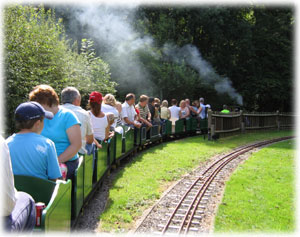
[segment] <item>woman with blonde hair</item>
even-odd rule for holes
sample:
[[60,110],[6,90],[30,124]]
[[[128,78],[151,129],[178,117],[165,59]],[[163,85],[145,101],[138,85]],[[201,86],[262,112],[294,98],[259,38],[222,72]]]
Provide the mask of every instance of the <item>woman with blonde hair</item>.
[[110,94],[106,94],[103,98],[103,100],[101,108],[102,112],[104,112],[106,114],[110,112],[110,113],[114,114],[114,119],[115,117],[114,123],[111,125],[114,131],[115,127],[116,129],[117,124],[117,120],[119,116],[119,113],[117,109],[116,108],[116,103],[117,103],[115,98],[114,95]]
[[181,100],[179,105],[180,107],[180,111],[179,113],[180,119],[189,118],[190,114],[190,112],[186,105],[186,101],[185,100]]
[[171,118],[171,112],[169,108],[168,107],[168,102],[167,100],[163,100],[162,102],[161,111],[161,119],[168,120]]

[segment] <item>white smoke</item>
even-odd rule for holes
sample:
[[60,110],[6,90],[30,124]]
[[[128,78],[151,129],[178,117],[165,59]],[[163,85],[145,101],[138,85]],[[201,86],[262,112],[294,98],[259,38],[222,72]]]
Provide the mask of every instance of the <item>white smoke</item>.
[[172,61],[178,63],[184,63],[195,69],[199,73],[200,77],[204,79],[207,83],[213,85],[216,91],[220,93],[226,93],[239,104],[242,105],[243,101],[242,96],[233,88],[232,83],[227,77],[222,77],[216,73],[210,63],[203,59],[200,52],[195,46],[191,45],[186,45],[180,48],[174,45],[170,44],[165,44],[163,50],[164,54]]
[[147,50],[153,55],[154,53],[151,49],[153,41],[152,37],[142,37],[139,33],[135,31],[132,25],[132,18],[134,15],[136,8],[135,6],[115,7],[111,5],[103,4],[96,6],[93,4],[89,6],[82,6],[79,8],[74,8],[73,14],[75,19],[87,30],[89,37],[91,37],[105,50],[104,58],[110,65],[117,78],[118,76],[120,85],[130,85],[136,89],[140,93],[145,93],[145,91],[153,86],[149,78],[150,78],[149,73],[139,60],[137,53],[140,50]]

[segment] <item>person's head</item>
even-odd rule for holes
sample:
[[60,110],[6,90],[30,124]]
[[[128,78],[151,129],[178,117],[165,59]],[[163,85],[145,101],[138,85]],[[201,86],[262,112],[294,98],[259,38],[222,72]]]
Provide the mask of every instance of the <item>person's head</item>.
[[200,103],[204,104],[204,98],[201,97],[199,100]]
[[158,98],[154,98],[155,104],[156,102],[159,106],[160,104],[160,99]]
[[135,101],[135,95],[132,93],[130,93],[126,95],[125,100],[127,103],[127,104],[131,106],[132,105],[134,105]]
[[62,104],[64,104],[68,103],[73,104],[77,106],[80,106],[81,102],[81,96],[79,91],[74,87],[68,87],[64,89],[63,89],[61,93],[61,100]]
[[176,105],[174,106],[176,106],[177,104],[177,100],[176,99],[172,99],[171,102],[172,106]]
[[154,105],[155,109],[159,110],[160,106],[161,105],[155,102]]
[[40,134],[43,129],[44,125],[44,118],[51,119],[53,118],[53,113],[50,112],[45,110],[44,109],[39,103],[35,102],[26,102],[21,104],[16,108],[15,113],[15,120],[16,128],[21,131],[24,130],[30,130],[33,132]]
[[143,107],[145,107],[148,103],[148,98],[149,100],[148,96],[144,95],[141,95],[139,99],[139,104]]
[[149,97],[148,103],[152,105],[153,107],[155,103],[155,101],[154,97]]
[[180,102],[180,106],[181,108],[185,108],[186,107],[186,103],[185,100],[181,100]]
[[163,100],[162,103],[162,107],[168,107],[168,101],[167,100]]
[[34,88],[30,93],[29,96],[29,100],[31,101],[35,101],[42,105],[45,108],[49,107],[50,108],[54,107],[58,107],[59,103],[59,98],[57,94],[51,86],[47,85],[39,85],[35,87]]
[[114,96],[115,95],[110,94],[106,94],[104,98],[103,99],[103,103],[114,107],[116,104],[116,100]]
[[199,106],[199,102],[200,101],[196,100],[192,102],[192,106],[194,106],[198,108]]
[[115,108],[117,109],[120,114],[122,111],[122,104],[118,101],[117,100]]
[[185,99],[186,105],[190,105],[190,99],[186,98],[188,99]]
[[95,91],[91,93],[89,97],[89,101],[88,105],[94,115],[97,116],[101,113],[102,94],[99,92]]

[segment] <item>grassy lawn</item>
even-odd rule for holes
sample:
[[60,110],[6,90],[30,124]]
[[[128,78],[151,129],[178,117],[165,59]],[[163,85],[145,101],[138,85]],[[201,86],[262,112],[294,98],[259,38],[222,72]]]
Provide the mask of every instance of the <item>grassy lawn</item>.
[[214,142],[210,141],[204,140],[202,136],[194,137],[161,144],[137,155],[133,161],[127,164],[125,168],[119,172],[110,189],[107,207],[100,217],[100,226],[98,231],[119,232],[126,232],[132,228],[135,220],[142,215],[143,211],[155,203],[155,202],[173,181],[180,179],[182,175],[189,172],[214,155],[229,151],[234,148],[251,142],[292,135],[290,131],[273,131],[269,132],[263,132],[251,133],[224,138]]
[[295,231],[295,169],[295,140],[277,143],[265,148],[254,154],[242,165],[238,168],[227,183],[222,203],[219,207],[218,213],[215,220],[215,232],[262,232],[266,233],[285,232]]

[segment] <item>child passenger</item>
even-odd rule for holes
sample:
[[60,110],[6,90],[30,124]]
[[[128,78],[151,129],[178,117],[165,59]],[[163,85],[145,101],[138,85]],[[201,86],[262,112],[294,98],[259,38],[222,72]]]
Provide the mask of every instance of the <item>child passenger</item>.
[[44,118],[51,119],[53,118],[53,113],[44,110],[44,109],[38,102],[26,102],[19,105],[16,110],[15,113],[16,126],[19,132],[6,139],[11,157],[13,173],[16,175],[24,175],[47,179],[54,181],[62,176],[59,167],[58,160],[54,143],[49,139],[41,135],[44,125]]

